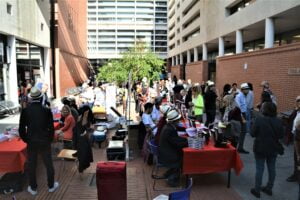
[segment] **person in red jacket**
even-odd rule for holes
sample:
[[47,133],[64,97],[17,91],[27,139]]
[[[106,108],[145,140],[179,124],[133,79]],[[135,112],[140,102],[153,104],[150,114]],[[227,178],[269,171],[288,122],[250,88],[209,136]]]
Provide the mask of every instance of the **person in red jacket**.
[[62,133],[63,137],[63,139],[68,140],[72,140],[73,134],[73,129],[75,126],[75,120],[73,116],[71,114],[71,110],[69,106],[66,105],[62,107],[61,113],[65,120],[64,121],[64,126],[60,129],[60,133]]

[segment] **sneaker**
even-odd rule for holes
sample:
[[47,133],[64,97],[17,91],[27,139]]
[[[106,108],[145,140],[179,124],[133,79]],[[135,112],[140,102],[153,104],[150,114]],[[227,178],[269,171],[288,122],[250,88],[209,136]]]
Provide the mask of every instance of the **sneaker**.
[[294,174],[290,176],[285,180],[288,182],[296,182],[297,180],[297,178],[295,174]]
[[249,152],[243,149],[238,149],[238,152],[242,154],[249,154]]
[[272,196],[272,190],[267,188],[268,187],[263,187],[262,186],[261,191],[270,196]]
[[32,189],[31,186],[28,186],[27,190],[30,194],[34,196],[37,195],[37,191]]
[[260,198],[260,192],[256,191],[253,187],[250,192],[252,193],[250,194],[253,194],[256,198]]
[[51,189],[50,187],[48,191],[51,193],[55,191],[59,186],[59,183],[57,182],[56,181]]

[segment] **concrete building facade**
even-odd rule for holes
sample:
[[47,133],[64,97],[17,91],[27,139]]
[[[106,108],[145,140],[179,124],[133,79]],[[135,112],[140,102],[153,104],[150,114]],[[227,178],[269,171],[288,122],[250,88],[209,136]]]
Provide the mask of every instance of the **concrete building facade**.
[[105,63],[108,59],[121,58],[122,52],[126,51],[137,42],[142,41],[163,59],[167,59],[167,0],[132,0],[128,1],[120,0],[88,0],[88,17],[88,56],[93,66],[97,67]]
[[60,0],[55,2],[55,38],[54,36],[55,44],[55,70],[54,79],[56,87],[56,97],[60,97],[68,94],[67,93],[68,89],[78,86],[82,83],[87,80],[90,74],[90,68],[89,62],[87,58],[87,23],[86,19],[87,13],[87,0]]
[[221,91],[226,83],[230,84],[234,82],[240,83],[249,82],[253,84],[255,94],[255,101],[259,102],[261,89],[259,85],[261,81],[266,80],[270,82],[272,88],[278,99],[279,111],[291,109],[294,105],[294,99],[300,92],[300,67],[299,63],[300,55],[299,49],[300,43],[300,1],[296,0],[275,1],[255,0],[189,0],[168,0],[168,62],[170,66],[172,75],[185,79],[191,79],[195,82],[200,82],[210,80],[216,81],[217,87]]
[[33,0],[22,1],[20,0],[7,0],[5,1],[0,1],[0,100],[9,100],[18,103],[18,88],[22,82],[35,82],[40,78],[50,86],[50,90],[51,92],[50,75],[50,64],[49,60],[50,54],[50,5],[49,1]]

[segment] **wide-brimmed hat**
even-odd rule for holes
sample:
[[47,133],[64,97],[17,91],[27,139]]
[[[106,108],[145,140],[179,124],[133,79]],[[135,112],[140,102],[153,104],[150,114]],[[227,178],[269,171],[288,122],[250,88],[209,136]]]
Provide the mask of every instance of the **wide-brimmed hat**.
[[296,100],[297,102],[300,101],[300,95],[296,97]]
[[167,115],[167,120],[170,122],[179,120],[181,117],[181,116],[176,110],[172,110],[168,112]]
[[166,104],[165,104],[161,106],[160,107],[160,111],[161,111],[163,115],[165,115],[171,110],[171,106],[170,106]]
[[249,86],[248,83],[242,83],[241,86],[241,90],[246,90],[251,88]]
[[36,87],[32,87],[30,92],[29,97],[33,99],[38,99],[42,97],[43,95],[41,91],[42,90],[40,90]]
[[208,82],[207,80],[207,85],[210,86],[214,86],[216,84],[214,82],[209,80]]

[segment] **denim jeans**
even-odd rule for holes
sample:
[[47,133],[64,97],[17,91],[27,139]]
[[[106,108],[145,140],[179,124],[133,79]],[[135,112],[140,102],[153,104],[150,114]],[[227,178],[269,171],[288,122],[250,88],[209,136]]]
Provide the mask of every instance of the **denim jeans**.
[[266,161],[268,172],[268,182],[266,186],[268,190],[269,189],[272,190],[274,184],[276,173],[275,166],[276,160],[276,156],[270,156],[266,157],[255,155],[256,165],[256,170],[255,183],[255,187],[256,191],[260,191],[262,185],[262,181],[264,170],[265,163]]
[[246,125],[246,133],[249,133],[250,135],[251,130],[252,116],[252,111],[249,109],[247,109],[246,116],[246,122],[247,120]]

